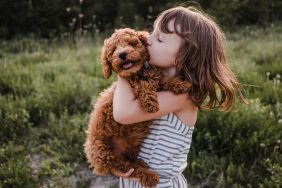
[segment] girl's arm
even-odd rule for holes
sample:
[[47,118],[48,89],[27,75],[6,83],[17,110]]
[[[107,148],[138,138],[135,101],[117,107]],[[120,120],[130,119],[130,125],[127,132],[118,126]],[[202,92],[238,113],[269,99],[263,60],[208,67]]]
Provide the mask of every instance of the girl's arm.
[[130,85],[127,80],[118,76],[118,79],[116,88],[113,101],[113,116],[116,121],[122,124],[130,124],[148,120],[154,119],[171,112],[175,112],[182,109],[185,105],[186,107],[188,103],[187,94],[176,95],[171,92],[167,91],[158,92],[157,97],[159,105],[159,111],[154,113],[150,113],[146,112],[140,107],[138,99],[135,99],[132,89]]

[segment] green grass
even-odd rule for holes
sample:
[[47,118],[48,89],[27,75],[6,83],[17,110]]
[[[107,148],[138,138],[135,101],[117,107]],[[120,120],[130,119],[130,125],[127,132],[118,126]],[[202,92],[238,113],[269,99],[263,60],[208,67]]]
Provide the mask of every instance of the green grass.
[[[0,81],[0,99],[1,103],[0,110],[0,122],[1,126],[0,133],[1,148],[6,147],[10,144],[16,147],[25,147],[24,151],[17,153],[21,158],[13,154],[7,161],[5,151],[0,159],[2,167],[0,171],[4,174],[0,178],[0,187],[8,187],[13,186],[24,185],[26,184],[19,184],[20,180],[11,173],[3,170],[8,167],[15,173],[26,173],[21,177],[23,182],[28,181],[34,186],[39,185],[41,181],[45,181],[47,177],[51,177],[57,181],[65,177],[69,176],[76,167],[85,162],[82,145],[85,139],[85,130],[87,126],[89,113],[92,107],[91,102],[99,92],[108,86],[113,81],[114,77],[107,82],[103,78],[99,59],[100,55],[100,47],[88,42],[85,38],[74,45],[65,40],[63,45],[53,41],[49,46],[46,41],[39,39],[23,39],[18,41],[12,41],[4,44],[4,48],[1,49],[0,70],[1,74]],[[47,155],[51,159],[45,160],[36,182],[31,178],[30,167],[26,162],[35,154]]]
[[[0,187],[37,187],[47,182],[51,179],[55,187],[66,187],[68,183],[66,178],[70,177],[79,166],[87,164],[83,151],[83,145],[90,111],[98,93],[111,84],[115,79],[115,75],[109,80],[103,79],[100,62],[101,44],[102,39],[79,38],[75,44],[66,40],[62,41],[26,38],[9,41],[2,41],[0,47],[0,146]],[[282,96],[281,83],[277,83],[282,73],[282,57],[281,52],[282,46],[281,25],[264,29],[256,28],[242,28],[235,33],[227,33],[227,41],[226,48],[230,65],[237,75],[247,98],[251,104],[242,106],[237,102],[235,111],[228,113],[224,113],[216,111],[208,112],[200,112],[188,161],[188,165],[185,174],[191,185],[203,187],[277,187],[281,186],[282,167],[281,154],[282,122],[281,108]],[[31,164],[35,156],[41,156],[40,164],[36,172]],[[90,182],[81,182],[82,187],[87,187]]]

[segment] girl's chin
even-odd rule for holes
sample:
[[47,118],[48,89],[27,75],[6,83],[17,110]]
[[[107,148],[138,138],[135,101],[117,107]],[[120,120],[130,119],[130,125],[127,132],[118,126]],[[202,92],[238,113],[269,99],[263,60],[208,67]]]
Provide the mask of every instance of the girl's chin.
[[154,62],[151,61],[147,62],[151,65],[155,65]]
[[161,67],[161,65],[157,63],[150,61],[149,60],[149,64],[152,65],[159,67]]
[[176,76],[176,67],[160,67],[161,71],[163,76],[173,77]]

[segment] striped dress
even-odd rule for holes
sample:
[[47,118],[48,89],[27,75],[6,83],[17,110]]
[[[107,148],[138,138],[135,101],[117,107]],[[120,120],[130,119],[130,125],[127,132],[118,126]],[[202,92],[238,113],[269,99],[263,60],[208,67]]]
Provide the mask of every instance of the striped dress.
[[[143,143],[139,154],[139,158],[143,159],[149,166],[153,170],[157,172],[160,177],[160,181],[156,188],[187,188],[187,183],[185,178],[182,173],[187,165],[187,157],[190,147],[192,139],[193,128],[185,125],[173,112],[156,119],[150,127],[150,133]],[[133,180],[126,179],[120,178],[119,185],[120,188],[144,188],[141,184]]]

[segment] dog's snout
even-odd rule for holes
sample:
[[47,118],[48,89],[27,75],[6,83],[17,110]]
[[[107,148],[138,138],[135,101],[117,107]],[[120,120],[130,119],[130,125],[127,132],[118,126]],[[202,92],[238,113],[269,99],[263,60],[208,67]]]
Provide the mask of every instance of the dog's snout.
[[124,52],[123,52],[119,54],[119,57],[123,60],[125,60],[127,56],[128,55]]

